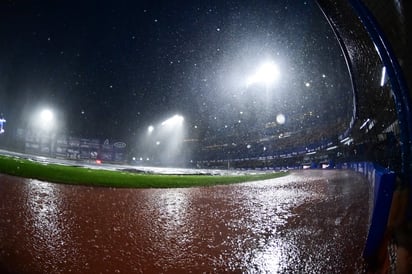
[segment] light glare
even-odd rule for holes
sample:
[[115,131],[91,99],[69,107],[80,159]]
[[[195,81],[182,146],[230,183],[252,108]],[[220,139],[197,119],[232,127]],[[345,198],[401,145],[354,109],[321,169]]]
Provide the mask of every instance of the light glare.
[[43,122],[49,122],[53,120],[53,114],[50,110],[46,109],[41,112],[40,116]]
[[386,74],[386,68],[384,65],[382,68],[382,72],[381,77],[380,85],[382,88],[385,84]]
[[259,69],[251,76],[247,79],[247,85],[249,86],[255,84],[260,84],[258,83],[264,84],[267,86],[271,85],[278,79],[279,75],[279,70],[277,66],[272,62],[267,62],[269,63],[265,63],[259,67]]
[[182,116],[178,115],[174,115],[174,116],[168,119],[161,123],[162,126],[169,125],[173,126],[174,125],[178,125],[182,124],[182,123],[184,119]]
[[54,114],[50,109],[42,109],[37,115],[33,117],[33,125],[38,129],[40,129],[44,131],[49,131],[53,129],[56,125]]
[[276,122],[279,124],[284,124],[286,119],[285,117],[286,116],[282,114],[278,114],[276,117]]

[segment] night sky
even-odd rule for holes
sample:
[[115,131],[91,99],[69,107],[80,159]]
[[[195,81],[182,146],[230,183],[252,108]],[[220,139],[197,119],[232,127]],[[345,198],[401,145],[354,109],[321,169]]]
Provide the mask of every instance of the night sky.
[[[351,114],[352,93],[345,63],[334,35],[318,7],[313,1],[85,1],[55,1],[2,1],[0,7],[0,111],[7,120],[6,131],[30,127],[36,112],[46,107],[52,110],[59,123],[59,131],[78,137],[124,140],[131,144],[151,124],[161,121],[174,114],[184,115],[190,136],[194,128],[199,131],[196,136],[202,138],[221,133],[225,129],[236,135],[236,123],[251,123],[246,127],[255,130],[276,120],[276,114],[283,113],[286,118],[285,127],[294,123],[294,128],[309,126],[303,118],[308,114],[323,123],[336,123],[337,117],[346,117]],[[245,79],[254,72],[259,65],[269,59],[279,66],[280,76],[277,82],[269,88],[261,85],[245,86]]]

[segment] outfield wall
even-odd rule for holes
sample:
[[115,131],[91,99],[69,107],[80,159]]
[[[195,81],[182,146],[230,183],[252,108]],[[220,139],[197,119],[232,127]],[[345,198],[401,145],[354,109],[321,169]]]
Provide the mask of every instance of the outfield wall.
[[380,249],[384,243],[387,232],[387,228],[392,201],[395,188],[396,177],[395,173],[376,164],[369,162],[360,162],[356,163],[347,163],[338,165],[337,168],[350,169],[361,173],[368,178],[370,185],[370,191],[371,195],[369,201],[371,211],[369,215],[370,224],[368,234],[363,253],[363,256],[367,262],[371,263],[377,256]]

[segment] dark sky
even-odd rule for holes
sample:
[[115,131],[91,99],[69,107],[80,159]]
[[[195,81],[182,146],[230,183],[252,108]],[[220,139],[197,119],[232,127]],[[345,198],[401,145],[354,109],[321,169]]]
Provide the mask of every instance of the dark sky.
[[[337,41],[314,1],[179,1],[54,1],[1,1],[0,9],[0,111],[7,120],[7,130],[30,127],[31,119],[41,108],[48,107],[53,111],[60,125],[60,130],[75,136],[132,140],[150,125],[177,113],[183,115],[189,128],[196,127],[203,130],[202,137],[224,128],[233,128],[240,119],[249,120],[253,126],[261,126],[275,120],[276,114],[283,113],[288,121],[297,121],[310,112],[321,121],[331,121],[351,111],[351,93],[347,71]],[[244,80],[266,59],[278,64],[281,79],[269,91],[261,86],[245,87]],[[331,101],[340,101],[331,108]]]

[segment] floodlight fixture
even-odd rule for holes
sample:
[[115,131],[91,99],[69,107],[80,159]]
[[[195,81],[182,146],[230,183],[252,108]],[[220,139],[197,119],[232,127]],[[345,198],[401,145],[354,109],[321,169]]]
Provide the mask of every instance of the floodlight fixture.
[[248,86],[256,84],[263,84],[267,86],[271,86],[279,77],[280,74],[278,66],[273,62],[267,62],[265,63],[264,63],[258,68],[254,74],[247,78],[246,84]]
[[162,126],[175,126],[180,125],[182,124],[184,120],[183,116],[179,115],[174,115],[174,116],[166,120],[161,123]]

